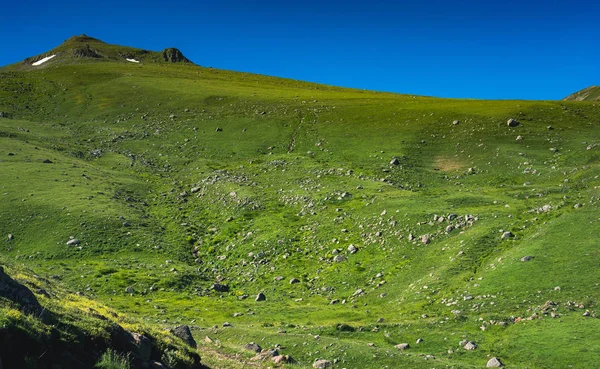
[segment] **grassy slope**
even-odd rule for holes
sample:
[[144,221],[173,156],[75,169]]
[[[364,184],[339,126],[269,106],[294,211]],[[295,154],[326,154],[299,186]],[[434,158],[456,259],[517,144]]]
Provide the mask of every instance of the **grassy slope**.
[[590,86],[574,93],[564,98],[563,100],[570,101],[596,101],[600,100],[600,86]]
[[[316,358],[339,359],[343,367],[430,366],[480,367],[493,355],[513,367],[592,367],[598,339],[598,319],[582,317],[584,309],[594,310],[599,298],[595,273],[598,256],[593,244],[597,211],[599,110],[593,103],[448,100],[350,90],[266,77],[181,65],[95,63],[68,66],[54,65],[30,72],[3,71],[0,110],[11,113],[13,119],[0,119],[1,164],[3,172],[0,233],[14,233],[15,240],[1,244],[3,259],[20,261],[40,272],[59,276],[67,286],[155,324],[187,323],[198,326],[197,337],[211,336],[225,354],[239,353],[244,342],[255,341],[266,347],[281,344],[304,368]],[[560,318],[552,319],[539,312],[547,300],[557,301]],[[478,343],[479,349],[471,353],[456,348],[464,336]],[[467,214],[478,219],[446,234],[446,225],[455,225]],[[209,288],[217,280],[232,287],[229,293],[216,293]],[[365,328],[352,333],[335,331],[339,322]],[[81,250],[64,245],[71,235],[82,241]],[[392,346],[407,341],[414,347],[402,354]],[[434,221],[434,216],[459,215],[452,223]],[[505,126],[510,116],[523,123],[514,129]],[[502,229],[514,232],[515,239],[500,240]],[[252,296],[263,290],[268,301],[256,303]],[[537,312],[543,319],[513,322]],[[333,262],[336,247],[348,260]],[[431,234],[432,242],[423,246],[418,237]],[[228,320],[234,328],[209,328]],[[359,247],[356,255],[346,252],[349,243]],[[519,262],[524,255],[536,256],[530,263]],[[547,213],[534,211],[544,205],[553,207]],[[134,296],[124,293],[127,285],[135,288]],[[399,157],[399,165],[388,164],[393,157]],[[490,322],[509,322],[505,328]],[[292,276],[302,281],[290,286]]]

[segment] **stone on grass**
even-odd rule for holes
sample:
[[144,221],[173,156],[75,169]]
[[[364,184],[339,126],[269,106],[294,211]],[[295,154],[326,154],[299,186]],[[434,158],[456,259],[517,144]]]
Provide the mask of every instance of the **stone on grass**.
[[221,292],[227,292],[229,291],[229,287],[226,285],[218,283],[214,283],[212,286],[212,288],[214,291]]
[[503,365],[502,363],[498,358],[494,357],[487,362],[486,367],[488,368],[503,367]]
[[66,242],[67,247],[68,246],[72,246],[79,245],[80,243],[80,241],[76,238],[71,238],[70,240]]
[[349,253],[350,252],[352,254],[356,253],[358,250],[358,249],[355,245],[351,244],[350,244],[347,249]]
[[255,299],[255,301],[265,301],[266,299],[266,295],[265,297],[264,293],[260,292],[261,293],[258,293]]
[[251,351],[258,353],[259,353],[262,351],[262,347],[254,342],[250,342],[244,346],[245,349]]
[[289,283],[291,284],[295,284],[300,283],[300,280],[296,278],[292,278]]
[[521,123],[516,120],[516,119],[511,118],[507,120],[507,123],[508,127],[515,127],[519,125]]
[[395,344],[395,348],[399,349],[400,350],[405,350],[411,347],[410,346],[408,343],[401,343],[396,345]]
[[512,232],[508,231],[505,232],[504,231],[501,237],[501,239],[506,239],[514,237],[514,234]]
[[272,357],[271,361],[272,360],[274,364],[295,363],[292,357],[288,355],[278,355],[273,357]]
[[171,333],[182,340],[185,343],[189,346],[195,349],[197,346],[197,344],[193,337],[189,327],[186,325],[182,325],[177,327],[176,327],[171,330]]
[[323,369],[331,367],[332,364],[330,360],[318,360],[313,363],[313,368],[316,369]]
[[337,255],[332,259],[336,262],[342,262],[346,260],[346,257],[343,255],[339,254]]
[[463,347],[466,350],[473,350],[477,349],[478,346],[473,342],[468,341]]
[[520,259],[521,261],[522,262],[526,262],[530,261],[534,259],[534,256],[525,256]]

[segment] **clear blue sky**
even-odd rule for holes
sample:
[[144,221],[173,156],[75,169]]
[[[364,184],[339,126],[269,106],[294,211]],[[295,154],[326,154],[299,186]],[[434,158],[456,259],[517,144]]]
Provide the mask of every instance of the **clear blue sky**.
[[199,65],[285,77],[334,85],[422,95],[492,99],[558,99],[587,86],[600,84],[600,1],[467,0],[461,1],[302,0],[254,1],[229,0],[169,1],[49,1],[5,1],[0,10],[0,65],[10,64],[51,49],[73,35],[86,34],[106,42],[155,50],[173,46],[178,48],[190,59]]

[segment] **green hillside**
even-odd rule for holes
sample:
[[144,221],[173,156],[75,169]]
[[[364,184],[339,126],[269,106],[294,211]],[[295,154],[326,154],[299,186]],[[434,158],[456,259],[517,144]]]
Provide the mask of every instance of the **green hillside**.
[[[590,368],[596,366],[600,343],[598,270],[599,262],[600,111],[596,103],[567,101],[492,101],[445,99],[347,89],[166,61],[157,54],[86,40],[101,58],[81,58],[72,53],[73,39],[47,54],[57,56],[35,68],[30,64],[46,55],[0,69],[0,195],[0,235],[12,235],[0,243],[0,262],[26,269],[158,331],[184,324],[191,326],[205,366],[222,367],[264,365],[243,347],[251,341],[294,358],[293,368],[309,368],[318,360],[329,360],[333,368],[482,368],[494,356],[509,368]],[[476,343],[475,350],[464,349],[464,340]],[[411,346],[403,351],[395,347],[402,342]],[[266,358],[265,366],[279,365]]]

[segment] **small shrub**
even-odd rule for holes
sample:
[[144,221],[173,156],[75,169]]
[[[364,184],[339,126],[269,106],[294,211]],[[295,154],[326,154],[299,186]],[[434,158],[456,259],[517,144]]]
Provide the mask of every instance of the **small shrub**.
[[109,348],[101,357],[99,362],[95,366],[96,368],[109,369],[132,369],[129,361],[129,355],[120,354],[115,351]]

